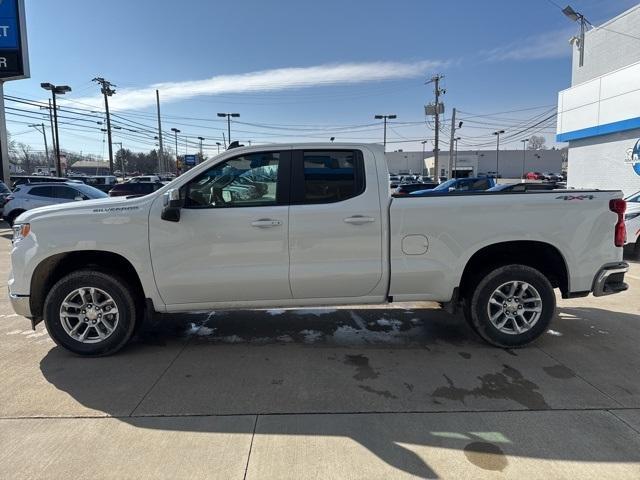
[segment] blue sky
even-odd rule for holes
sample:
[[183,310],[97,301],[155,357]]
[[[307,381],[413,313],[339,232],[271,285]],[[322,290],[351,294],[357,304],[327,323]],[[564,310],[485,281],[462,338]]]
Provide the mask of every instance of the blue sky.
[[[556,102],[558,91],[570,86],[570,47],[567,39],[577,30],[549,0],[424,1],[410,0],[382,1],[275,1],[241,0],[231,1],[69,0],[62,2],[26,0],[32,79],[6,83],[4,94],[46,101],[46,93],[38,87],[41,81],[71,85],[68,107],[100,110],[99,87],[90,80],[101,75],[118,86],[111,103],[121,116],[121,125],[140,125],[138,132],[116,132],[114,139],[135,150],[153,149],[154,86],[160,83],[164,131],[177,126],[195,148],[197,135],[205,137],[205,149],[211,152],[227,126],[216,117],[216,112],[239,112],[242,116],[232,129],[234,139],[257,142],[323,140],[335,135],[336,140],[381,141],[382,127],[372,119],[375,113],[397,113],[397,123],[390,128],[388,150],[421,148],[419,139],[432,139],[433,131],[424,121],[423,105],[433,97],[432,88],[423,81],[434,73],[444,73],[446,116],[457,106],[465,120],[460,148],[491,142],[490,130],[504,124],[507,132],[516,130],[515,125],[528,119],[544,119]],[[105,155],[104,135],[96,124],[69,120],[60,132],[61,147]],[[597,25],[637,3],[624,0],[571,0],[572,6]],[[23,123],[32,120],[10,114],[9,129],[15,139],[42,150],[42,137]],[[553,121],[541,124],[549,145],[553,145]],[[473,116],[514,110],[523,110],[490,118]],[[504,147],[521,147],[517,141]],[[6,106],[23,107],[9,101]]]

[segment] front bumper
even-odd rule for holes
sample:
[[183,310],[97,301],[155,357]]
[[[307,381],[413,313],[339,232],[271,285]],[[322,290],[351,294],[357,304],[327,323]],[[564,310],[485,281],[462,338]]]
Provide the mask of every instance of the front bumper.
[[629,267],[628,263],[624,262],[617,262],[619,263],[608,264],[603,266],[596,275],[593,285],[592,291],[594,296],[598,297],[622,292],[627,290],[628,286],[624,281],[624,274],[628,271]]
[[31,311],[30,304],[30,296],[22,296],[13,294],[9,291],[9,298],[12,306],[16,314],[23,316],[27,318],[33,318]]

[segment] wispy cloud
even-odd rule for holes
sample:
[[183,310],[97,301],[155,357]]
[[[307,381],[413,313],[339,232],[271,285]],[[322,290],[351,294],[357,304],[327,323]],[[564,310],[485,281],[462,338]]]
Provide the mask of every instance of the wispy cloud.
[[[202,80],[159,83],[136,89],[121,89],[110,99],[110,105],[113,109],[122,110],[146,108],[155,104],[155,90],[160,89],[162,103],[181,101],[201,96],[255,92],[264,92],[332,85],[345,85],[420,77],[444,66],[444,62],[424,60],[415,62],[380,62],[329,64],[307,67],[297,67],[273,69],[233,75],[220,75]],[[101,108],[102,104],[101,96],[74,99],[79,102]]]
[[574,27],[555,31],[547,32],[510,43],[506,45],[482,52],[485,60],[490,62],[511,61],[519,61],[549,59],[566,57],[571,55],[571,47],[568,40],[576,33]]

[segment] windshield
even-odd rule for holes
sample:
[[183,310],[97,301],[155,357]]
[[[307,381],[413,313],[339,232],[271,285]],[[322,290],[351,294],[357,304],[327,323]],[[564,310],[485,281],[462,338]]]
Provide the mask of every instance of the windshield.
[[104,198],[108,197],[108,195],[100,190],[97,189],[88,185],[82,184],[73,184],[73,187],[89,197],[93,199]]
[[451,187],[455,187],[456,183],[456,179],[451,179],[441,184],[433,190],[440,191],[447,190]]

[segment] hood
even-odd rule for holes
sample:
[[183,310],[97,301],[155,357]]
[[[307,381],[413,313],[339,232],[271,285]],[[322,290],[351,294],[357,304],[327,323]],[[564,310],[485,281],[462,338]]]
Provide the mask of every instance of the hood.
[[147,196],[128,199],[125,197],[112,197],[81,201],[75,201],[35,208],[27,211],[23,213],[18,217],[17,222],[30,222],[39,218],[47,216],[56,216],[67,213],[76,215],[83,214],[95,215],[96,213],[109,212],[116,214],[120,211],[127,211],[126,209],[139,207],[144,204],[150,203],[155,198],[152,194]]

